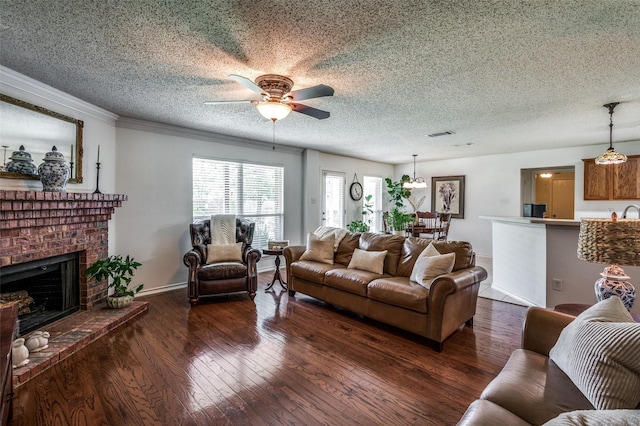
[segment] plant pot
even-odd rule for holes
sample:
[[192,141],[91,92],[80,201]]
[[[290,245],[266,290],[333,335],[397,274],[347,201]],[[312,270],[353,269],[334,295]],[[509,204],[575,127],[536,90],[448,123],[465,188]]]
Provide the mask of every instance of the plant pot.
[[133,296],[124,296],[120,297],[108,296],[106,300],[106,303],[109,308],[115,309],[122,308],[130,304],[133,300]]

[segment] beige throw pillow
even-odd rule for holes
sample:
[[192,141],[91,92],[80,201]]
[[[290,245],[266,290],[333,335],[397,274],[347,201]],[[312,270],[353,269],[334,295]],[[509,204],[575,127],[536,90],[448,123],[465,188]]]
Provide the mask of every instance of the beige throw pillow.
[[211,244],[207,245],[207,264],[222,262],[242,262],[242,251],[243,243],[241,242],[231,244]]
[[632,409],[637,407],[640,402],[640,323],[635,322],[618,297],[613,296],[600,302],[583,312],[562,331],[556,344],[550,351],[550,357],[566,374],[597,410],[616,409]]
[[423,251],[415,262],[412,272],[410,276],[410,280],[414,281],[428,288],[435,277],[449,273],[452,271],[455,264],[455,254],[454,252],[442,255],[435,248],[431,243]]
[[301,255],[300,260],[306,260],[315,261],[328,264],[334,264],[334,252],[335,234],[331,233],[322,238],[319,237],[313,233],[309,233],[307,237],[307,243],[305,252]]
[[381,275],[383,274],[385,258],[387,254],[387,250],[381,251],[367,251],[356,248],[354,251],[352,258],[348,266],[348,269],[355,269],[367,271]]

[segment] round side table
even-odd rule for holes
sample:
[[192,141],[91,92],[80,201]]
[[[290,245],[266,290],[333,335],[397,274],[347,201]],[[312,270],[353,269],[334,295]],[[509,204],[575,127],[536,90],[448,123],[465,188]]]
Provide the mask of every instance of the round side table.
[[266,292],[272,288],[277,280],[283,289],[287,290],[287,284],[282,278],[280,270],[280,257],[283,253],[283,249],[263,249],[262,252],[266,255],[271,255],[275,256],[275,267],[274,276],[271,282],[265,289]]

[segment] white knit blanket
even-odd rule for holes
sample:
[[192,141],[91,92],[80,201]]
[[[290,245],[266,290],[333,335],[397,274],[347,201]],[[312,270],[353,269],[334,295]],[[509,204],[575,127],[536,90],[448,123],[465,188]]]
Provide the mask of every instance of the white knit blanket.
[[211,245],[233,244],[236,243],[236,216],[232,214],[219,214],[217,215],[212,215],[210,221]]

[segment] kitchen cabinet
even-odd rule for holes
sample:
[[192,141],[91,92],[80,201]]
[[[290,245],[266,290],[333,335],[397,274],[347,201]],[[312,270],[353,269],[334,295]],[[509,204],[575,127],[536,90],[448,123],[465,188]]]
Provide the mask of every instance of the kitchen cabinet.
[[625,163],[613,165],[595,165],[595,159],[583,159],[584,167],[584,200],[640,200],[640,155],[630,155]]

